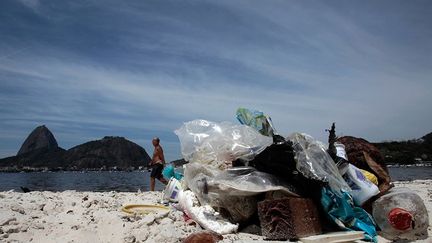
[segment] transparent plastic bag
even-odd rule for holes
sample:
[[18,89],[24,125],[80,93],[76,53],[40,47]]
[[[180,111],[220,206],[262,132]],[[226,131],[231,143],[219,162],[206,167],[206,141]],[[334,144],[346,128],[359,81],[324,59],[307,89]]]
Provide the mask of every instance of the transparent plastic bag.
[[271,191],[278,191],[287,196],[298,196],[293,187],[273,175],[258,171],[251,167],[237,167],[228,169],[223,171],[203,165],[199,163],[191,163],[186,166],[184,179],[187,186],[197,197],[201,205],[209,205],[213,207],[222,209],[228,213],[230,219],[234,222],[241,222],[246,220],[256,212],[256,200],[255,196],[259,194]]
[[210,169],[209,167],[199,163],[189,163],[185,165],[184,176],[183,184],[184,188],[189,188],[193,192],[194,192],[199,201],[201,205],[209,204],[208,193],[208,181],[212,180],[218,174],[219,170],[214,168]]
[[217,123],[204,120],[195,120],[184,123],[179,129],[175,130],[175,134],[179,137],[183,157],[186,161],[193,162],[198,162],[220,168],[225,168],[230,167],[231,162],[237,159],[242,159],[248,161],[261,152],[268,146],[272,144],[272,138],[262,135],[253,128],[245,125],[237,125],[227,122]]
[[208,188],[209,193],[216,193],[220,195],[241,196],[251,196],[270,191],[281,191],[292,196],[299,196],[295,193],[295,189],[289,184],[275,176],[267,173],[258,171],[252,167],[234,167],[218,173],[213,180],[209,181]]
[[344,190],[350,193],[350,188],[340,174],[336,165],[326,150],[325,146],[321,142],[317,141],[312,137],[303,133],[293,133],[288,138],[293,144],[293,149],[295,154],[296,166],[297,170],[302,173],[305,177],[326,182],[327,182],[332,190],[339,195],[341,190]]

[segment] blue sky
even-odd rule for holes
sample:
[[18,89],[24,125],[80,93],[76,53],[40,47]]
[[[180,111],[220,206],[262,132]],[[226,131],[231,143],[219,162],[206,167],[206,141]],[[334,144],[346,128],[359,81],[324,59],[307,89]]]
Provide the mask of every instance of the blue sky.
[[372,141],[418,138],[431,131],[432,109],[432,1],[171,1],[90,1],[1,0],[0,6],[0,157],[14,155],[26,137],[34,127],[45,123],[54,134],[60,146],[67,149],[78,144],[108,135],[124,136],[151,151],[150,139],[154,136],[160,136],[169,160],[180,158],[179,142],[173,131],[185,121],[200,119],[235,122],[235,111],[239,106],[260,109],[271,116],[279,133],[285,135],[295,131],[306,132],[321,140],[326,140],[325,129],[335,120],[338,134],[360,136]]

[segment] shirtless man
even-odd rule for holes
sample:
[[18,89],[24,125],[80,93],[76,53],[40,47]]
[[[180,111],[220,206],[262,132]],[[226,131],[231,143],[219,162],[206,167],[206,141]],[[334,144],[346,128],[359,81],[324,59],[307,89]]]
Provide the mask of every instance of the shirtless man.
[[166,185],[168,183],[164,177],[163,178],[162,171],[164,167],[165,161],[165,160],[162,147],[160,145],[160,140],[158,137],[154,137],[156,138],[153,138],[152,143],[154,147],[154,151],[152,159],[149,165],[153,167],[152,168],[150,180],[150,190],[154,192],[155,186],[155,179],[157,179],[161,182]]

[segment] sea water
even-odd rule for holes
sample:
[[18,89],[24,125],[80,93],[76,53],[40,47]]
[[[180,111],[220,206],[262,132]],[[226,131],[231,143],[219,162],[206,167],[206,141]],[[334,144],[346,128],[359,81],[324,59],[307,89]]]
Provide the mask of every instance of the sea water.
[[[149,190],[150,178],[150,173],[146,171],[123,172],[119,171],[101,171],[75,172],[41,172],[19,173],[0,173],[0,191],[14,190],[21,191],[20,186],[33,190],[63,191],[66,190],[89,191],[114,191],[137,192],[138,190],[145,191]],[[432,179],[432,167],[389,167],[390,175],[393,181],[406,181],[420,179],[418,180]],[[165,186],[156,179],[156,190],[162,190]]]

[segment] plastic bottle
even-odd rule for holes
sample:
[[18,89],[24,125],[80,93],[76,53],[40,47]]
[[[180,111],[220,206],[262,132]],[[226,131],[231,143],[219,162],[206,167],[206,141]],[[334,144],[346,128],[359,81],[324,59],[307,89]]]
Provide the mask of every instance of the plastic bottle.
[[427,210],[420,196],[407,188],[392,188],[389,192],[378,199],[373,204],[373,216],[381,231],[382,236],[390,240],[410,240],[427,239],[427,230],[429,223]]
[[364,204],[368,200],[375,195],[379,194],[379,188],[364,176],[364,175],[360,169],[353,165],[348,163],[343,163],[339,165],[339,170],[345,180],[352,190],[350,194],[351,194],[353,198],[356,205],[360,206]]
[[344,144],[335,142],[334,145],[336,149],[336,154],[337,156],[342,158],[348,161],[348,159],[345,148]]

